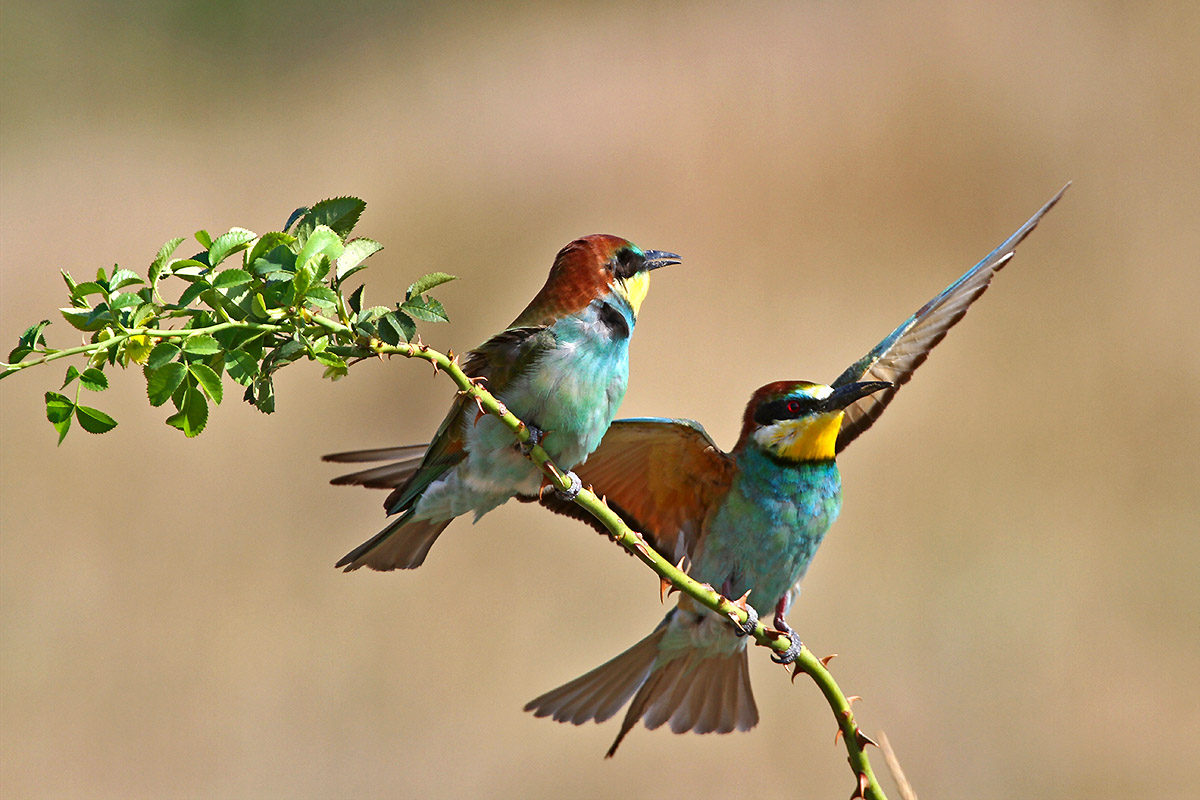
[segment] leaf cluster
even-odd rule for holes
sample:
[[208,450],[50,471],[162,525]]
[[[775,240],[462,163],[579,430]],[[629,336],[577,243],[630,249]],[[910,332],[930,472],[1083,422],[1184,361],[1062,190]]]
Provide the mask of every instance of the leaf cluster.
[[151,406],[172,405],[174,411],[165,422],[193,438],[207,425],[210,404],[222,403],[226,378],[243,387],[243,398],[266,414],[275,410],[274,374],[285,365],[303,359],[320,363],[329,379],[344,377],[352,363],[377,353],[379,344],[396,345],[414,339],[418,322],[449,321],[444,306],[427,292],[454,277],[439,271],[416,280],[396,307],[364,307],[361,284],[347,297],[342,291],[347,279],[366,268],[368,259],[383,248],[376,240],[351,235],[366,205],[358,198],[339,196],[293,212],[283,230],[260,234],[237,226],[214,238],[204,229],[193,235],[203,250],[187,258],[172,258],[185,239],[173,238],[161,247],[144,274],[114,265],[110,273],[100,268],[93,280],[77,281],[63,269],[70,305],[60,309],[63,319],[87,337],[83,346],[66,349],[49,348],[44,333],[50,321],[45,319],[27,328],[3,365],[0,379],[28,367],[70,356],[81,356],[88,361],[83,371],[70,365],[62,389],[76,383],[74,399],[58,392],[46,392],[46,415],[62,440],[75,420],[85,431],[103,434],[117,425],[109,415],[78,403],[79,389],[100,391],[108,387],[105,368],[140,366]]

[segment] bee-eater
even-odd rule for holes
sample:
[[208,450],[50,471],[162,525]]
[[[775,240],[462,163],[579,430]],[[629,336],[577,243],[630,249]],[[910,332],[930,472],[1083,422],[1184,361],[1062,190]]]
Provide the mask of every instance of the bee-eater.
[[[731,452],[721,452],[699,424],[690,420],[649,418],[616,421],[578,474],[669,560],[689,562],[689,575],[734,599],[750,593],[749,604],[774,610],[774,626],[792,638],[792,650],[776,660],[787,664],[799,653],[799,641],[785,619],[813,555],[841,509],[841,481],[834,458],[881,414],[899,389],[1013,255],[1016,247],[1062,195],[1062,190],[998,248],[926,304],[829,385],[798,381],[773,382],[756,390],[746,407],[740,437]],[[600,667],[530,702],[525,710],[563,722],[605,721],[633,698],[608,757],[640,718],[651,730],[668,722],[672,731],[704,733],[751,729],[759,719],[748,676],[745,633],[684,595],[649,636]],[[557,511],[597,524],[575,505],[549,496],[542,502]]]
[[[469,354],[461,367],[469,377],[486,380],[486,387],[524,423],[558,466],[569,471],[595,450],[612,421],[627,389],[629,341],[654,268],[681,263],[678,254],[643,249],[624,239],[609,235],[591,235],[571,242],[558,253],[544,286],[513,323]],[[392,489],[384,504],[387,514],[399,516],[376,535],[343,557],[336,565],[350,571],[365,566],[379,571],[419,567],[438,536],[454,518],[472,511],[477,519],[514,496],[537,496],[543,478],[539,469],[523,455],[511,432],[492,416],[477,417],[475,404],[463,394],[453,404],[430,444],[330,454],[323,459],[338,462],[394,462],[335,478],[332,483]]]

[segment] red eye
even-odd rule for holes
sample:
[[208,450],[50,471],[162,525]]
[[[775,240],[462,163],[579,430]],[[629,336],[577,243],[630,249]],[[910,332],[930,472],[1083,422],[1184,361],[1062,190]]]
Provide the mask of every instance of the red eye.
[[789,400],[786,406],[787,411],[791,414],[799,414],[801,409],[801,404],[796,400]]

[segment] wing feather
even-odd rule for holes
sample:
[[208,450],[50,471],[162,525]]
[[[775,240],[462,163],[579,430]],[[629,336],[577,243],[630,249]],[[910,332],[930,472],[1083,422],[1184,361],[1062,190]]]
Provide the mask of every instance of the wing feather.
[[[661,554],[672,561],[691,555],[702,524],[715,498],[723,495],[732,480],[734,466],[731,457],[719,449],[699,424],[689,420],[654,418],[619,420],[614,422],[598,447],[576,471],[585,486],[590,486]],[[562,501],[552,492],[546,492],[540,501],[553,511],[583,520],[602,532],[608,532],[601,524],[573,502]]]
[[866,355],[843,372],[832,384],[834,388],[848,383],[869,380],[891,381],[894,386],[863,398],[846,408],[836,446],[838,453],[875,422],[901,387],[952,327],[964,316],[971,304],[983,294],[993,278],[1013,257],[1016,247],[1036,226],[1046,212],[1056,204],[1068,187],[1069,183],[1003,243],[957,280],[923,306]]

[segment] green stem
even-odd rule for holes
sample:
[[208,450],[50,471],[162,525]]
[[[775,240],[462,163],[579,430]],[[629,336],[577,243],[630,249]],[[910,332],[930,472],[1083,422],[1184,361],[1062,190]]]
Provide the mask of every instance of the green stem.
[[[574,502],[587,510],[606,527],[615,541],[654,570],[661,578],[709,609],[741,624],[750,618],[745,608],[723,596],[709,585],[697,582],[650,547],[640,533],[632,530],[619,515],[589,488],[583,488]],[[796,661],[796,671],[808,674],[817,684],[833,710],[858,783],[854,797],[862,797],[866,800],[887,800],[875,776],[863,747],[870,742],[860,733],[848,699],[823,663],[803,645]],[[478,402],[482,410],[498,418],[514,435],[519,442],[527,444],[530,438],[527,427],[480,383],[474,381],[462,371],[456,358],[440,353],[418,342],[393,346],[371,339],[367,347],[380,355],[396,355],[427,360],[449,375],[459,388]],[[570,489],[571,481],[551,460],[543,448],[538,445],[531,448],[528,456],[544,473],[555,488],[562,490]],[[781,654],[790,649],[791,641],[788,636],[768,628],[759,621],[752,634],[756,643]],[[338,323],[314,316],[312,322],[335,332],[349,330]]]

